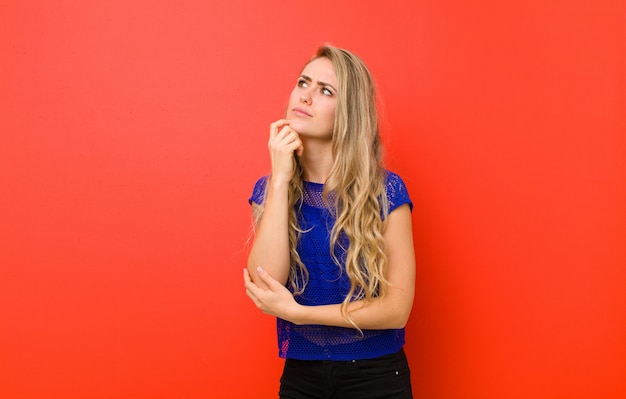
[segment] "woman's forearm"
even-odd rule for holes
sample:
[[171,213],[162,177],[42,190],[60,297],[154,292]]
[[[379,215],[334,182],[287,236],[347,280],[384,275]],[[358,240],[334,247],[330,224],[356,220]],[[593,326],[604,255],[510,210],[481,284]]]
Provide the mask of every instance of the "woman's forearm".
[[[391,329],[402,328],[406,325],[411,311],[413,299],[413,293],[398,293],[389,297],[377,298],[368,302],[362,300],[349,303],[347,310],[355,323],[360,329]],[[341,310],[341,303],[332,305],[312,306],[299,306],[294,308],[287,317],[295,324],[314,324],[352,328],[356,327],[342,315]]]
[[[374,329],[403,328],[410,314],[414,297],[415,267],[410,210],[408,205],[403,205],[390,214],[384,235],[388,252],[388,265],[385,275],[388,284],[384,296],[370,301],[357,301],[349,303],[347,310],[352,319],[360,329]],[[258,282],[263,284],[263,288],[245,278],[248,294],[259,308],[267,313],[298,324],[316,324],[352,328],[356,327],[341,313],[341,304],[314,306],[298,305],[292,295],[270,271],[252,268],[255,273]]]
[[289,183],[284,181],[274,181],[270,178],[268,182],[267,192],[262,218],[255,227],[254,241],[249,255],[247,264],[253,281],[261,287],[266,288],[265,283],[258,278],[257,267],[261,266],[279,282],[285,284],[289,275],[290,259],[288,229],[288,189]]

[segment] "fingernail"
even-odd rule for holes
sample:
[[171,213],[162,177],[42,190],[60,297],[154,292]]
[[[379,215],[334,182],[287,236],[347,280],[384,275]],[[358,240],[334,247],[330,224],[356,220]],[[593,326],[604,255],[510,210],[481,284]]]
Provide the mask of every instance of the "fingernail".
[[263,274],[264,272],[264,271],[262,267],[258,266],[257,268],[257,272],[260,274]]

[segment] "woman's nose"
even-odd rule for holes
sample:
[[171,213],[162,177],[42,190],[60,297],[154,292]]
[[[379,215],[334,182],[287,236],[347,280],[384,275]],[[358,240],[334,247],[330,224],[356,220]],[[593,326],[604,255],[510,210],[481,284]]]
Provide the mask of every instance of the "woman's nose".
[[301,93],[300,98],[301,102],[307,104],[311,105],[311,96],[309,91],[306,90]]

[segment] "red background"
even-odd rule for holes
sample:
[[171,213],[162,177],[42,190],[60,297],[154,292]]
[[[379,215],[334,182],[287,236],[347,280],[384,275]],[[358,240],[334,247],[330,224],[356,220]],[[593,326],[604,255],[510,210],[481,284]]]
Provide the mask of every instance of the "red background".
[[419,398],[626,398],[626,3],[617,0],[497,1],[377,1],[259,2],[248,0],[118,1],[65,1],[2,1],[0,9],[0,398],[192,398],[275,397],[281,365],[275,345],[274,320],[259,313],[244,295],[241,276],[250,228],[248,197],[255,179],[269,169],[266,145],[268,123],[279,118],[300,67],[320,43],[327,42],[358,52],[372,68],[383,98],[388,167],[404,176],[415,204],[413,215],[417,261],[417,295],[407,334],[415,394]]

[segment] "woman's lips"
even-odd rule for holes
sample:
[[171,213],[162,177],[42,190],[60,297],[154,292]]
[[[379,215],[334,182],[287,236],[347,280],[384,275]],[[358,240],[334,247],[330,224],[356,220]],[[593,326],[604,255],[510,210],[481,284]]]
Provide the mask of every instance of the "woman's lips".
[[295,115],[298,116],[311,117],[312,115],[305,110],[297,107],[292,110]]

